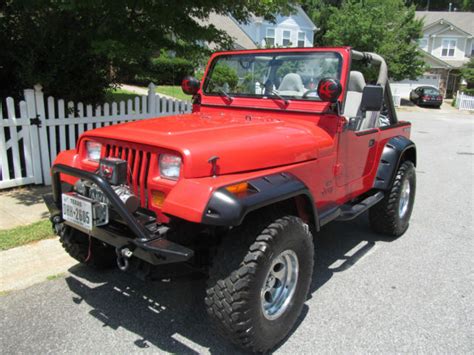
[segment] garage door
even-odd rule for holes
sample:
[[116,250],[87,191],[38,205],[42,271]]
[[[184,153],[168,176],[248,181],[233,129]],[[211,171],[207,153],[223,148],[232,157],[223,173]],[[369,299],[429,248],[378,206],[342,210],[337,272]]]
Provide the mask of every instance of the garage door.
[[416,80],[405,80],[397,82],[390,83],[391,87],[392,94],[400,96],[408,100],[410,92],[414,89],[419,86],[432,86],[439,89],[440,75],[438,74],[427,74],[420,77]]

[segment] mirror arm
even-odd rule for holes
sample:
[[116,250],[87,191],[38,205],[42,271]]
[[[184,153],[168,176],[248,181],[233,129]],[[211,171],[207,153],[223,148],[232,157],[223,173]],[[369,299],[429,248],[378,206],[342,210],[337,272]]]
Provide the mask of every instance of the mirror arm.
[[332,111],[338,115],[338,116],[342,116],[342,106],[341,101],[338,100],[330,105]]

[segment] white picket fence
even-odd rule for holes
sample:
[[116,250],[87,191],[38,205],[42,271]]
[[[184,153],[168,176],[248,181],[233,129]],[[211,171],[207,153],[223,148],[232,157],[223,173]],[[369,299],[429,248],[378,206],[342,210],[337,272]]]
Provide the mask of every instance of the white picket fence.
[[137,96],[132,100],[108,103],[94,107],[80,103],[69,102],[51,97],[45,98],[40,85],[24,90],[24,99],[17,103],[10,97],[0,101],[0,189],[30,184],[51,184],[50,168],[59,151],[74,148],[78,138],[84,131],[113,124],[189,112],[193,109],[190,102],[161,97],[155,93],[155,86],[151,83],[148,88],[148,95]]
[[474,96],[470,96],[458,91],[456,97],[455,106],[460,110],[474,110]]

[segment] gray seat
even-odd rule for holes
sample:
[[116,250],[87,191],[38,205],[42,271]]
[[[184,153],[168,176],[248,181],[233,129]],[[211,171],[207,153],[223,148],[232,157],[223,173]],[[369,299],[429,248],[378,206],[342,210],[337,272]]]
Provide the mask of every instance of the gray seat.
[[282,95],[295,96],[301,96],[304,94],[305,90],[301,77],[295,73],[287,73],[284,77],[278,89],[278,93]]
[[362,98],[362,93],[366,83],[362,73],[358,71],[351,71],[349,79],[348,88],[344,110],[344,116],[350,118],[357,117],[360,113],[359,111]]

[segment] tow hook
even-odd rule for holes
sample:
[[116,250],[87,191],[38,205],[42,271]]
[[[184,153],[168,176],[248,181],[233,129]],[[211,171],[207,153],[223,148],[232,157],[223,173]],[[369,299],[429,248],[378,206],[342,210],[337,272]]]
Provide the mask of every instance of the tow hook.
[[118,268],[122,271],[124,271],[128,270],[129,266],[129,259],[133,254],[133,252],[127,247],[118,247],[120,248],[116,248],[117,260],[117,264]]

